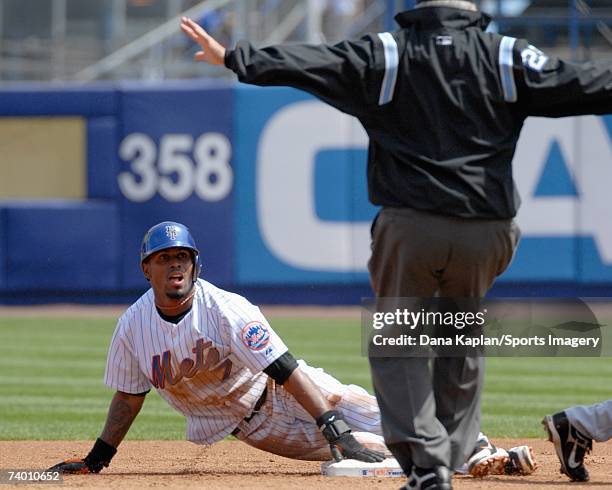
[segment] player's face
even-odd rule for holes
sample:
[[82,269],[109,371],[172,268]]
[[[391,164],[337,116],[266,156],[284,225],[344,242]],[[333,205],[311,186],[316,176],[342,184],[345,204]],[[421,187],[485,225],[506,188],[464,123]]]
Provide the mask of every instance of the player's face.
[[145,275],[150,281],[156,296],[164,296],[169,299],[180,300],[189,294],[193,285],[193,271],[194,266],[192,256],[188,248],[170,248],[156,253],[151,256],[148,261],[143,264],[143,271]]

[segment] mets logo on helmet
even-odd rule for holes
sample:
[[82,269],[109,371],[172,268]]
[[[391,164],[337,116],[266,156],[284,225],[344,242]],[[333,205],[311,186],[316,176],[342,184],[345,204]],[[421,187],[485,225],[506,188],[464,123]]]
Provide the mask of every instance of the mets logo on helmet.
[[242,330],[242,338],[243,342],[249,349],[257,351],[264,349],[269,344],[270,336],[268,329],[259,321],[253,321],[244,326]]
[[165,227],[166,236],[172,240],[175,240],[178,234],[178,230],[176,226],[172,225],[170,225]]

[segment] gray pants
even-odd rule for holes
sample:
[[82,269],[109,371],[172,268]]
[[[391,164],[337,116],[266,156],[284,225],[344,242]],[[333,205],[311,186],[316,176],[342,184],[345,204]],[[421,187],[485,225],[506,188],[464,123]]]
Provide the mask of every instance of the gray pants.
[[[509,265],[519,240],[519,230],[512,220],[475,220],[434,215],[410,209],[384,208],[373,226],[371,257],[369,267],[372,286],[378,298],[411,297],[483,298],[495,280]],[[370,357],[372,379],[382,418],[383,433],[387,445],[408,475],[413,464],[422,469],[440,465],[452,468],[460,467],[473,451],[480,427],[480,400],[484,377],[484,357],[437,358],[433,360],[421,357]]]
[[582,434],[599,442],[604,442],[612,439],[612,400],[608,400],[601,403],[587,406],[575,406],[565,410],[566,415],[571,424],[575,426]]

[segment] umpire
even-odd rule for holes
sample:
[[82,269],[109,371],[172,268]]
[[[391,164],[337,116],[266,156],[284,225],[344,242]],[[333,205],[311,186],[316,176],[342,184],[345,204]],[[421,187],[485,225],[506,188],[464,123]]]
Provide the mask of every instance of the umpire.
[[[281,45],[258,49],[244,41],[227,51],[191,19],[183,18],[180,28],[201,47],[194,59],[224,65],[235,72],[241,82],[259,85],[289,85],[309,92],[335,107],[358,118],[369,135],[368,178],[370,202],[383,208],[373,227],[372,256],[368,267],[376,297],[433,297],[482,298],[511,261],[519,240],[519,231],[513,221],[520,202],[512,177],[512,160],[523,122],[529,115],[553,117],[612,113],[612,62],[572,64],[548,55],[521,39],[484,32],[491,19],[468,0],[432,0],[417,2],[416,9],[398,14],[399,30],[330,45]],[[450,358],[370,358],[373,381],[382,416],[385,441],[409,477],[408,488],[451,488],[450,468],[459,467],[472,452],[480,424],[480,400],[483,383],[483,358],[475,357]]]

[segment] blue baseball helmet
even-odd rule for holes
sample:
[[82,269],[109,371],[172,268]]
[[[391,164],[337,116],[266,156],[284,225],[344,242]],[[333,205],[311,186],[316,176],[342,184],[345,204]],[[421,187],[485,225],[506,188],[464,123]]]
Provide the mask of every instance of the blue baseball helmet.
[[144,236],[142,241],[140,254],[141,264],[149,257],[153,254],[159,251],[170,248],[179,247],[188,249],[192,252],[194,263],[194,276],[193,280],[195,281],[199,275],[201,268],[201,264],[199,251],[196,246],[195,241],[189,229],[184,225],[176,222],[166,221],[158,224],[150,228]]

